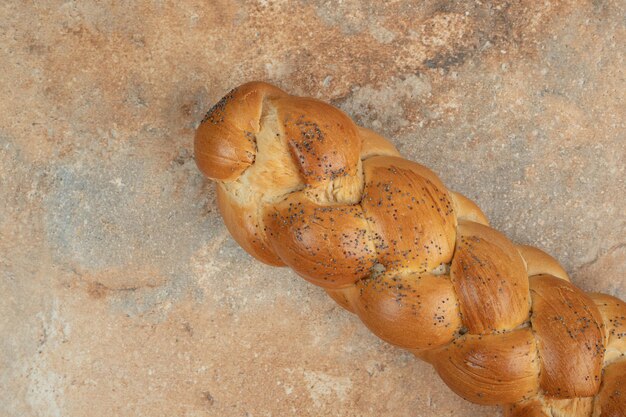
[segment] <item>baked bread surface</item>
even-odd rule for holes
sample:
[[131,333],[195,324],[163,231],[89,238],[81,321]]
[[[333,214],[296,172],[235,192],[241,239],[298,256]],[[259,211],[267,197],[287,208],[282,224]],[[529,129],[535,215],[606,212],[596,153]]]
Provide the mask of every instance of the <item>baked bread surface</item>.
[[268,83],[250,82],[232,90],[209,111],[195,134],[195,158],[200,171],[216,182],[218,207],[233,238],[252,256],[269,265],[288,266],[307,281],[323,288],[340,306],[357,315],[370,330],[385,341],[408,350],[432,364],[446,384],[459,395],[473,403],[502,405],[506,416],[626,416],[626,303],[610,295],[585,293],[571,283],[565,270],[553,257],[534,247],[517,245],[490,226],[485,215],[469,198],[447,189],[435,173],[421,165],[403,158],[388,139],[357,125],[339,109],[316,99],[292,96]]

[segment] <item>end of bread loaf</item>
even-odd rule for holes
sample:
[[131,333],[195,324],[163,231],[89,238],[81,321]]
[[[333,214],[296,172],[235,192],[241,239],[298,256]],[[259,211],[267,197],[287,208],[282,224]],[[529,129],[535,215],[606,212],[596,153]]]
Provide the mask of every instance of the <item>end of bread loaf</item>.
[[196,165],[208,177],[215,180],[226,181],[235,179],[248,167],[254,163],[257,151],[255,135],[260,131],[260,121],[264,100],[268,97],[277,97],[287,95],[283,91],[269,84],[261,82],[250,82],[233,89],[212,107],[206,114],[195,134],[194,146]]

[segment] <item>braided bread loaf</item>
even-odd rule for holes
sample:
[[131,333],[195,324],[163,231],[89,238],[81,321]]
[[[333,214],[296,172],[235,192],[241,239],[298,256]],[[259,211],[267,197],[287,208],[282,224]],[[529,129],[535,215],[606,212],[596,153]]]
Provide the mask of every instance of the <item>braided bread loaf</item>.
[[470,199],[447,189],[432,170],[402,157],[390,142],[370,130],[356,126],[343,112],[318,100],[292,96],[269,84],[254,81],[232,90],[209,111],[196,132],[195,155],[198,168],[217,183],[217,203],[226,224],[236,241],[250,254],[266,264],[291,267],[299,276],[323,288],[339,304],[356,315],[380,338],[410,351],[433,365],[446,384],[460,396],[475,403],[504,405],[506,416],[626,416],[626,303],[609,295],[585,293],[570,283],[567,273],[552,257],[533,247],[516,245],[491,227],[482,211]]

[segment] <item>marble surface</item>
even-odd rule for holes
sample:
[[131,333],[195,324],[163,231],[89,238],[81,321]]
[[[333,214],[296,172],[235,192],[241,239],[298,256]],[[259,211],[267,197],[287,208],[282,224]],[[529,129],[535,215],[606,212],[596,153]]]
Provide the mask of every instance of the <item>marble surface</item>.
[[331,101],[364,125],[389,137],[405,155],[434,169],[449,187],[475,199],[497,227],[517,242],[537,245],[559,258],[581,288],[626,297],[625,182],[626,151],[624,62],[626,38],[623,1],[566,2],[332,1],[267,1],[7,2],[0,4],[0,398],[0,416],[32,416],[498,416],[499,409],[468,404],[448,390],[428,365],[375,338],[353,317],[287,269],[270,268],[253,260],[231,240],[217,212],[213,186],[201,176],[193,161],[192,133],[208,108],[233,86],[255,79],[272,82],[289,91]]

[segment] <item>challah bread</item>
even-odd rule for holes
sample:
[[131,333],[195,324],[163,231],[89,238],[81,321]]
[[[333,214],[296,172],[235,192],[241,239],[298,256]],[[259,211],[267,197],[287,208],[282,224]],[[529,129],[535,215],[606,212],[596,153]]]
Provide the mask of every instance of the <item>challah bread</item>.
[[402,158],[390,142],[370,130],[355,125],[345,113],[316,99],[294,97],[267,83],[251,82],[232,90],[206,114],[195,135],[195,158],[200,171],[217,182],[217,203],[230,233],[247,252],[266,264],[291,267],[299,276],[323,288],[340,305],[359,316],[367,327],[385,341],[406,349],[433,365],[447,386],[472,403],[504,405],[505,416],[626,416],[626,304],[613,296],[585,293],[569,282],[567,273],[553,258],[538,249],[515,244],[490,226],[483,212],[468,198],[447,189],[435,173],[422,165]]

